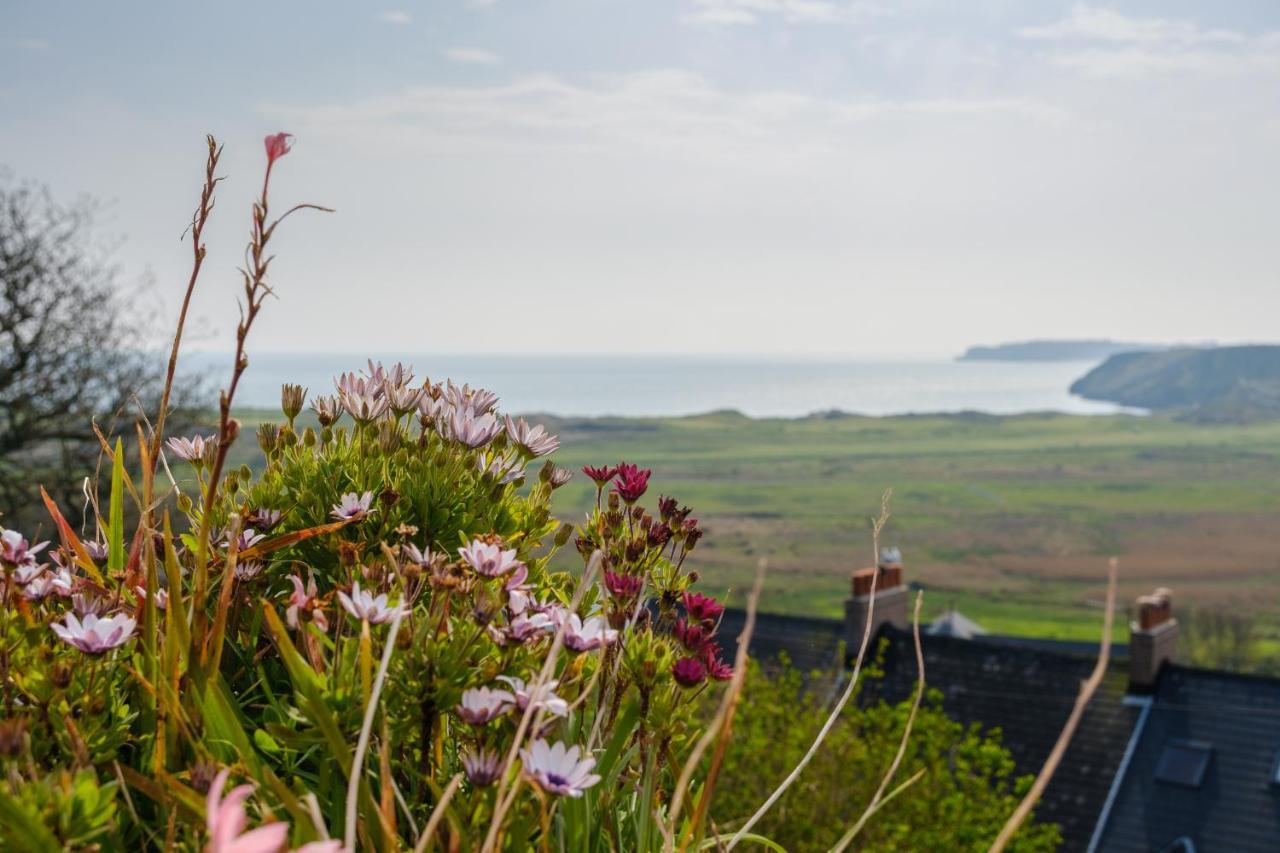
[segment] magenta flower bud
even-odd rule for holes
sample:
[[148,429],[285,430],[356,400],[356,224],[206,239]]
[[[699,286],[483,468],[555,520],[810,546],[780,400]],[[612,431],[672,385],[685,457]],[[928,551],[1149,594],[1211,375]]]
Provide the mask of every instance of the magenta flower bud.
[[606,589],[615,597],[624,601],[634,599],[640,592],[643,585],[643,577],[633,576],[605,571],[604,576]]
[[632,504],[642,496],[647,489],[648,480],[651,475],[651,469],[641,469],[636,465],[628,463],[620,463],[617,469],[617,475],[618,479],[614,486],[614,492],[620,496],[625,503]]
[[681,619],[676,622],[672,630],[673,635],[691,652],[696,654],[701,652],[711,638],[709,632],[701,623],[695,622],[691,623]]
[[672,666],[672,674],[679,685],[688,688],[699,686],[705,679],[707,674],[704,664],[697,658],[687,657],[679,660]]
[[705,623],[713,623],[724,613],[724,605],[712,597],[686,591],[683,596],[684,607],[690,619]]
[[721,651],[718,643],[710,642],[702,649],[702,660],[710,677],[716,680],[723,681],[733,678],[734,668],[723,662],[719,656]]
[[598,488],[602,488],[617,475],[617,469],[609,466],[583,466],[582,470],[585,475],[595,482]]

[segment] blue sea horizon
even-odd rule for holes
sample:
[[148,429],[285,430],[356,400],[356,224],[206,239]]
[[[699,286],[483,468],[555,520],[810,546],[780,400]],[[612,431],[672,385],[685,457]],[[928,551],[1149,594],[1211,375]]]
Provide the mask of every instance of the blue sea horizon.
[[[488,388],[500,396],[502,411],[588,417],[616,416],[631,417],[683,416],[733,409],[751,417],[800,417],[831,411],[876,416],[970,411],[1002,415],[1036,412],[1100,415],[1140,411],[1108,403],[1086,400],[1068,393],[1070,384],[1096,366],[1096,362],[1021,362],[934,360],[887,360],[754,356],[690,355],[477,355],[402,354],[372,356],[387,363],[399,360],[413,366],[418,376]],[[364,367],[367,360],[349,353],[254,353],[237,395],[238,406],[276,408],[282,382],[302,384],[312,394],[331,394],[335,376]],[[184,355],[185,370],[204,373],[220,383],[231,365],[229,353],[194,352]]]

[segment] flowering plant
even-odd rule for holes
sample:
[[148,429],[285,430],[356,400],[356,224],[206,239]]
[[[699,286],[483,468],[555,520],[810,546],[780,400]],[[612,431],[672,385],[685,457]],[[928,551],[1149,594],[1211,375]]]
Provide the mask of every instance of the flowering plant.
[[[17,530],[0,531],[0,759],[10,783],[0,787],[0,841],[16,848],[147,847],[218,851],[449,849],[669,849],[701,844],[712,784],[702,770],[707,728],[700,697],[735,674],[716,638],[722,605],[692,590],[697,574],[684,568],[703,531],[688,509],[663,496],[652,513],[643,506],[651,472],[628,464],[586,470],[597,486],[596,508],[576,530],[553,517],[550,498],[572,475],[545,459],[560,443],[542,427],[498,413],[498,397],[484,389],[418,378],[410,366],[373,364],[337,378],[333,394],[310,399],[317,427],[301,423],[308,392],[295,385],[282,389],[282,419],[256,429],[265,466],[230,468],[227,453],[243,437],[231,406],[247,357],[248,334],[267,294],[268,243],[280,220],[268,216],[270,172],[291,149],[291,136],[268,136],[266,178],[253,211],[235,358],[214,434],[165,438],[163,409],[133,447],[103,445],[112,476],[88,529],[76,530],[47,497],[57,541],[32,543]],[[191,227],[195,260],[187,298],[199,274],[221,149],[210,139],[205,190]],[[573,538],[583,561],[581,573],[552,570],[552,557]],[[180,345],[185,309],[172,347],[170,376]]]

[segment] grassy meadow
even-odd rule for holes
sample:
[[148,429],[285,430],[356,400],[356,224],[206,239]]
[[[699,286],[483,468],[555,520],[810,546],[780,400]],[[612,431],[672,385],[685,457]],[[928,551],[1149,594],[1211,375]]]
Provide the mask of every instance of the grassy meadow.
[[[1180,423],[1164,417],[1033,415],[1003,417],[964,415],[875,418],[837,415],[795,419],[751,419],[730,411],[692,417],[644,419],[571,419],[540,417],[564,442],[554,459],[565,468],[629,460],[654,469],[653,487],[693,506],[710,531],[692,558],[710,586],[741,594],[761,557],[770,560],[763,606],[772,611],[825,616],[840,616],[851,570],[871,563],[870,523],[885,489],[893,489],[892,514],[883,543],[902,547],[908,581],[924,585],[929,616],[954,606],[993,632],[1094,639],[1099,629],[1108,555],[1121,557],[1121,601],[1161,584],[1174,589],[1175,607],[1240,608],[1263,618],[1280,616],[1280,422],[1206,426]],[[580,473],[556,495],[559,515],[576,521],[594,500],[594,487]],[[246,436],[264,413],[245,412]],[[250,461],[251,440],[241,444],[242,461]]]

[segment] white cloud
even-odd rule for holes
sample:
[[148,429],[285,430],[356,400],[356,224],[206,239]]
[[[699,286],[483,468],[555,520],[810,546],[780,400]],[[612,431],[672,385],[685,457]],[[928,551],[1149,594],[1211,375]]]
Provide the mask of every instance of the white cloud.
[[876,124],[930,122],[938,128],[1002,122],[1061,123],[1069,113],[1048,103],[1022,98],[956,98],[890,99],[825,97],[786,91],[737,93],[724,90],[697,74],[671,69],[595,77],[583,84],[552,75],[526,76],[500,85],[480,87],[421,86],[391,95],[347,103],[278,112],[294,126],[308,126],[323,134],[348,132],[402,135],[410,145],[482,144],[521,148],[531,145],[594,146],[601,150],[635,146],[697,158],[703,156],[718,161],[761,158],[776,164],[796,157],[843,156],[850,145]]
[[871,16],[885,13],[885,7],[878,4],[856,0],[692,0],[695,11],[682,16],[681,21],[694,25],[716,27],[756,24],[765,18],[774,17],[790,23],[856,22]]
[[1134,77],[1155,74],[1239,75],[1280,72],[1280,33],[1249,34],[1227,29],[1204,27],[1190,20],[1152,17],[1132,17],[1110,9],[1077,4],[1065,18],[1046,25],[1023,27],[1017,31],[1022,38],[1061,45],[1047,57],[1055,64],[1094,77]]
[[381,22],[399,26],[409,25],[412,21],[412,17],[408,12],[401,10],[390,10],[382,12],[378,17]]
[[444,50],[444,55],[451,61],[463,64],[495,65],[501,63],[501,57],[495,53],[484,49],[465,47],[457,47]]
[[1051,40],[1082,39],[1132,43],[1237,44],[1247,40],[1242,33],[1219,29],[1205,29],[1187,20],[1175,19],[1131,17],[1110,9],[1077,4],[1066,18],[1045,26],[1023,27],[1018,33],[1025,38]]

